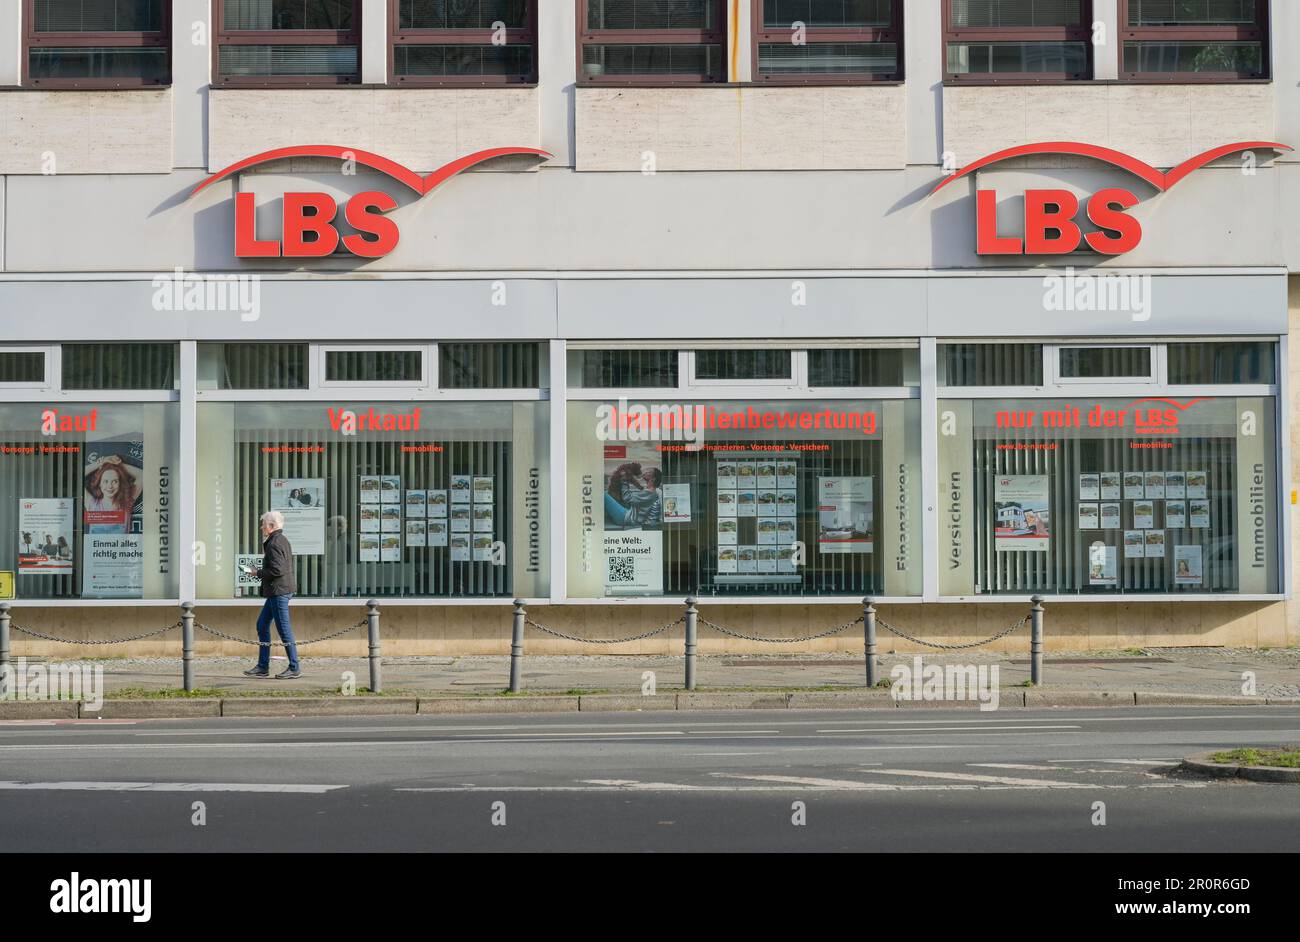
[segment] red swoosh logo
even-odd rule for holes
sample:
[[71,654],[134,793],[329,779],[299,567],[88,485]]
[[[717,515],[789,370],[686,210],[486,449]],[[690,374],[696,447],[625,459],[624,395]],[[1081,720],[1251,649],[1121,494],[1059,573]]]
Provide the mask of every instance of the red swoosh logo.
[[1291,151],[1291,147],[1277,142],[1242,142],[1220,146],[1198,155],[1164,173],[1143,161],[1122,152],[1101,146],[1074,142],[1049,142],[1017,146],[994,153],[974,162],[940,181],[931,192],[933,194],[957,179],[996,163],[1017,157],[1047,154],[1085,156],[1111,164],[1136,175],[1161,192],[1167,191],[1191,173],[1222,157],[1249,150],[1264,149]]
[[294,157],[323,157],[344,160],[350,159],[379,171],[408,186],[418,194],[424,196],[453,176],[478,164],[498,157],[510,155],[531,155],[550,160],[554,155],[543,150],[523,147],[502,147],[482,150],[454,160],[424,177],[397,162],[372,152],[332,145],[301,145],[270,150],[244,159],[223,169],[203,181],[190,193],[191,197],[212,184],[250,167],[271,161]]

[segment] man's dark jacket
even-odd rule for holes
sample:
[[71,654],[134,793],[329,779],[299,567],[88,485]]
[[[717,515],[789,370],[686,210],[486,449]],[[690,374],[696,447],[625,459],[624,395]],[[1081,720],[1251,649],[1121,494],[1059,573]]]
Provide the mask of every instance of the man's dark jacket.
[[264,563],[258,573],[261,583],[261,596],[266,597],[293,594],[297,591],[292,550],[290,544],[282,530],[276,530],[266,540],[263,545]]

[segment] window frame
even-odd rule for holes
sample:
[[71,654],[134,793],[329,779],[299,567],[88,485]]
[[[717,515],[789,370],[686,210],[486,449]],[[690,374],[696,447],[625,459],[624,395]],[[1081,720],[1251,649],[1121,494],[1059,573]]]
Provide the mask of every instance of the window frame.
[[897,69],[889,75],[878,75],[871,73],[842,73],[816,72],[804,74],[769,74],[760,71],[760,45],[779,42],[788,36],[788,29],[775,30],[763,27],[763,0],[752,0],[751,60],[753,65],[752,77],[755,84],[804,86],[811,85],[866,85],[903,83],[906,77],[903,0],[891,0],[891,21],[890,27],[806,28],[807,45],[842,42],[893,42],[897,49]]
[[[315,378],[314,388],[322,390],[358,390],[417,389],[436,388],[438,363],[436,345],[413,343],[331,343],[316,345],[309,357],[311,361],[309,371]],[[365,380],[353,381],[328,379],[328,357],[330,353],[380,353],[384,352],[395,353],[420,353],[421,376],[415,380]]]
[[[350,0],[354,8],[352,30],[247,30],[229,31],[224,28],[224,9],[226,0],[212,0],[212,33],[211,88],[296,88],[335,87],[361,84],[364,52],[362,44],[362,0]],[[357,72],[345,76],[226,76],[220,70],[220,53],[223,46],[254,46],[275,45],[355,46],[357,50]]]
[[399,46],[426,45],[491,45],[492,29],[438,29],[416,28],[403,29],[399,25],[401,0],[388,0],[388,72],[391,84],[398,87],[487,86],[535,86],[539,80],[538,17],[538,0],[526,0],[527,24],[524,28],[506,30],[507,45],[530,45],[533,51],[531,72],[526,75],[503,75],[399,76],[396,71],[396,51]]
[[[1094,19],[1094,0],[1081,0],[1081,25],[1074,27],[1044,27],[1026,28],[980,27],[954,28],[952,24],[952,0],[942,0],[941,59],[944,83],[954,85],[1015,85],[1070,84],[1094,79],[1096,72],[1092,27]],[[1059,73],[951,73],[948,68],[948,51],[950,43],[977,42],[981,40],[988,42],[1082,42],[1086,48],[1087,64],[1083,74]]]
[[[1271,81],[1271,35],[1270,4],[1267,0],[1254,0],[1258,25],[1249,27],[1229,26],[1129,26],[1130,0],[1119,0],[1119,76],[1121,81],[1137,84],[1237,84]],[[1173,72],[1168,73],[1132,71],[1125,70],[1125,46],[1128,42],[1157,41],[1176,41],[1185,40],[1215,42],[1249,41],[1258,40],[1261,46],[1261,75],[1244,78],[1223,73]]]
[[[1060,386],[1093,385],[1165,385],[1166,348],[1163,344],[1142,342],[1092,343],[1075,343],[1065,342],[1045,346],[1046,363],[1050,371],[1050,385]],[[1061,353],[1066,350],[1093,350],[1148,350],[1149,373],[1123,376],[1066,377],[1061,372]]]
[[40,381],[0,381],[0,391],[27,389],[50,389],[57,385],[52,369],[55,347],[49,346],[31,346],[11,344],[0,345],[0,354],[41,354],[43,374]]
[[[728,80],[727,41],[729,30],[727,4],[722,0],[706,0],[713,4],[715,15],[715,28],[710,30],[675,29],[665,30],[587,30],[588,10],[591,0],[575,0],[577,12],[575,51],[577,75],[576,83],[579,87],[620,86],[638,86],[642,87],[708,85],[726,84]],[[722,51],[722,64],[720,73],[715,77],[685,74],[637,74],[588,76],[583,69],[583,53],[587,45],[718,45]]]
[[[36,31],[35,0],[22,0],[21,84],[25,87],[47,89],[104,89],[167,88],[173,84],[172,28],[172,4],[164,1],[162,28],[158,31],[101,31],[49,32],[40,33]],[[162,48],[166,52],[167,72],[165,81],[150,81],[140,78],[38,79],[31,77],[30,56],[32,50],[52,47]]]

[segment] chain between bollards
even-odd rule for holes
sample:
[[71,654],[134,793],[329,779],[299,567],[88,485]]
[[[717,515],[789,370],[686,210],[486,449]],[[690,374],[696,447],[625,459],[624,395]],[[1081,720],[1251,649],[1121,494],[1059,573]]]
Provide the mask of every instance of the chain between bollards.
[[10,663],[11,653],[11,645],[10,636],[11,622],[10,605],[6,602],[0,602],[0,665],[6,665]]
[[380,610],[377,600],[372,599],[367,602],[369,670],[370,678],[369,688],[372,693],[382,693],[379,626]]
[[1044,612],[1043,597],[1036,595],[1031,598],[1032,605],[1031,610],[1031,680],[1035,687],[1042,685],[1043,639],[1043,616]]
[[521,599],[514,599],[511,651],[509,691],[513,693],[520,692],[522,662],[526,616],[525,602]]
[[685,601],[686,606],[685,619],[685,689],[689,691],[695,690],[696,682],[696,662],[698,610],[696,606],[696,600],[692,597],[688,597]]
[[868,597],[863,599],[864,646],[866,669],[866,684],[868,688],[874,688],[877,682],[877,650],[876,611],[872,598]]
[[195,606],[193,602],[182,603],[181,609],[183,688],[186,692],[192,692],[194,688],[193,662],[194,650],[194,631],[195,619],[194,610]]

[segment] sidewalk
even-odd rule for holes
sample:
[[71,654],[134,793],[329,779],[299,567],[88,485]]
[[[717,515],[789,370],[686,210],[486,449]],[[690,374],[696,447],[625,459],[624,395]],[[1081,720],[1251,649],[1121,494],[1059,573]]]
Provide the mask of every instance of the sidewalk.
[[[1243,672],[1254,672],[1256,698],[1300,698],[1300,649],[1150,648],[1141,657],[1122,652],[1075,653],[1045,658],[1043,693],[1129,695],[1136,693],[1243,698]],[[699,656],[697,664],[697,688],[709,691],[799,690],[862,691],[866,683],[862,656],[801,654],[789,656],[725,655]],[[525,656],[521,687],[530,694],[641,694],[645,671],[653,672],[656,688],[665,694],[683,689],[684,659],[673,656]],[[391,696],[450,697],[497,695],[508,686],[509,656],[385,657],[382,663],[384,693]],[[215,697],[300,695],[321,696],[338,692],[345,672],[354,672],[357,690],[368,686],[369,668],[365,658],[303,658],[303,678],[294,681],[248,678],[241,673],[252,661],[233,658],[204,658],[195,660],[195,686]],[[180,659],[108,659],[93,661],[103,666],[106,697],[141,695],[142,691],[180,688]],[[1020,690],[1029,677],[1028,657],[987,652],[923,655],[923,664],[998,665],[1001,688]],[[896,664],[913,665],[913,654],[882,654],[878,676],[886,679]],[[272,674],[284,668],[283,658],[272,661]]]

